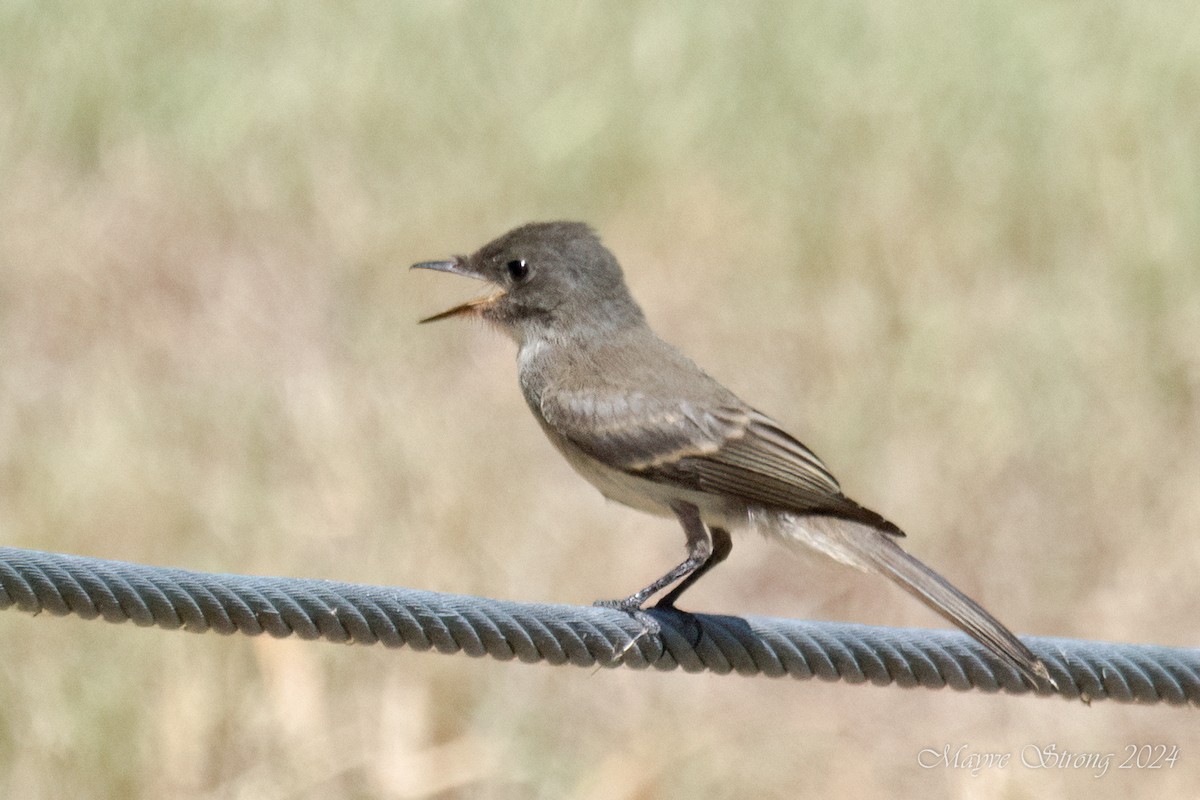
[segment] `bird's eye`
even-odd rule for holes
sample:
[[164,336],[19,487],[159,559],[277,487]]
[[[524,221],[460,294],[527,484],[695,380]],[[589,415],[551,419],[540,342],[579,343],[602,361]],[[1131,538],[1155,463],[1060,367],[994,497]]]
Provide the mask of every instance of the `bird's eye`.
[[507,262],[506,267],[508,273],[510,277],[514,282],[518,282],[524,279],[528,274],[528,267],[525,259],[516,259]]

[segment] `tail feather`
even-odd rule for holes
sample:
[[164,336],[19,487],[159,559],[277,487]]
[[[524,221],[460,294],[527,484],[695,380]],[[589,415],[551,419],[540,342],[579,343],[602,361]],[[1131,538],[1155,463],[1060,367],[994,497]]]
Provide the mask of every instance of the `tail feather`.
[[788,514],[770,520],[770,525],[783,539],[811,546],[844,563],[884,575],[974,638],[1016,669],[1036,686],[1041,679],[1055,685],[1044,664],[1012,632],[974,601],[925,564],[902,549],[893,537],[866,525],[824,517],[799,517]]
[[892,539],[878,536],[870,546],[864,548],[864,553],[876,569],[931,608],[975,638],[1004,660],[1010,663],[1036,686],[1039,678],[1054,684],[1045,666],[1015,635],[976,602],[955,587],[939,574],[898,546]]

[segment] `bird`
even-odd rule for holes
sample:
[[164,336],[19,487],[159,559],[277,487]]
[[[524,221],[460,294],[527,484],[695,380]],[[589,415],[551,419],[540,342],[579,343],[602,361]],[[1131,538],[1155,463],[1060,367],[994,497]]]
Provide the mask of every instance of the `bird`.
[[1053,683],[1045,666],[1019,638],[971,598],[899,545],[906,534],[887,518],[847,497],[824,461],[775,421],[739,398],[652,330],[628,288],[619,262],[588,224],[572,221],[530,222],[504,233],[469,255],[416,263],[411,268],[445,272],[485,281],[493,291],[420,321],[427,323],[454,317],[476,317],[490,323],[516,341],[518,378],[524,399],[546,436],[571,466],[607,498],[643,512],[677,519],[685,532],[686,558],[655,581],[623,599],[596,602],[637,615],[652,596],[667,589],[655,607],[674,610],[681,595],[731,554],[733,529],[752,528],[792,546],[807,546],[851,567],[885,576],[970,635],[1037,687],[1039,679]]

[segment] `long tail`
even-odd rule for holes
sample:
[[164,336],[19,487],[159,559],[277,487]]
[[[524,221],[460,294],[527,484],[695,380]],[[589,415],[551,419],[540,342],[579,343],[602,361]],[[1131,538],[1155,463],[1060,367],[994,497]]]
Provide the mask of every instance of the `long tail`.
[[1007,628],[978,604],[925,564],[902,549],[895,541],[895,537],[864,524],[828,517],[782,514],[777,512],[755,522],[789,542],[808,545],[844,563],[886,576],[984,645],[999,657],[1013,666],[1036,686],[1042,680],[1055,685],[1044,664]]

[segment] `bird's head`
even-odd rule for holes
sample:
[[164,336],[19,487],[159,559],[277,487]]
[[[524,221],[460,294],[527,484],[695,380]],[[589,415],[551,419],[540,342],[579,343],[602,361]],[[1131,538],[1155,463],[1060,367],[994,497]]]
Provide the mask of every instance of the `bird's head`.
[[420,321],[425,323],[457,316],[477,316],[497,325],[521,342],[532,330],[562,336],[584,329],[596,334],[615,326],[641,323],[641,311],[630,295],[617,260],[587,225],[577,222],[526,223],[488,243],[471,255],[414,264],[413,269],[433,269],[487,281],[495,291]]

